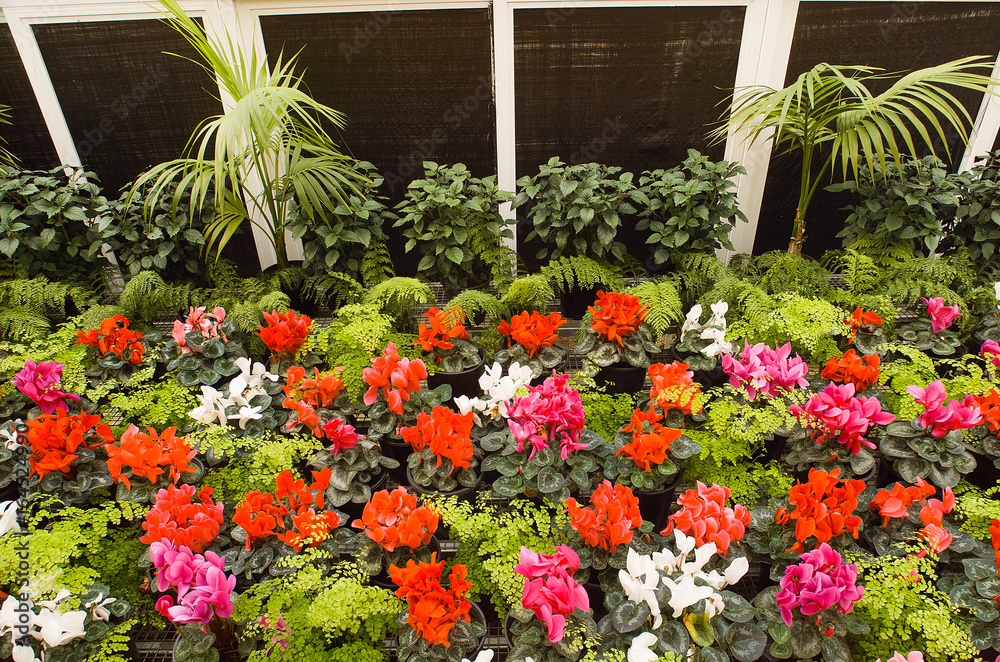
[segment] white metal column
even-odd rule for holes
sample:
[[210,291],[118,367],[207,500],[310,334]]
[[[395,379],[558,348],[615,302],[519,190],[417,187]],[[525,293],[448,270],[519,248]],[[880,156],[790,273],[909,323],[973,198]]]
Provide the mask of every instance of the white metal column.
[[[516,164],[514,47],[513,7],[505,0],[494,0],[493,5],[494,32],[493,37],[494,71],[494,91],[496,103],[496,138],[498,185],[501,190],[516,191]],[[515,216],[510,207],[510,203],[502,203],[500,211],[504,218],[513,220]],[[516,252],[517,242],[517,231],[516,224],[512,226],[513,237],[504,243]]]
[[[976,158],[987,154],[991,151],[1000,128],[1000,86],[993,85],[990,89],[994,92],[985,94],[977,117],[969,137],[969,141],[960,165],[960,171],[969,171],[973,166]],[[1000,78],[1000,54],[998,54],[991,76],[995,78]]]

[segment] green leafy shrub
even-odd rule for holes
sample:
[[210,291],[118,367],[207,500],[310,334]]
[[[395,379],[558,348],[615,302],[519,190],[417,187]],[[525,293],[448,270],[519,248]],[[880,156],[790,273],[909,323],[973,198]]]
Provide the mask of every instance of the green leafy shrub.
[[247,493],[254,490],[273,493],[276,488],[276,474],[290,469],[296,478],[301,478],[299,466],[321,447],[321,442],[314,435],[298,434],[280,434],[266,430],[261,438],[256,439],[248,456],[232,460],[227,466],[208,475],[203,483],[214,489],[213,498],[227,502],[227,510],[240,504]]
[[954,223],[950,225],[946,241],[952,248],[963,247],[967,248],[974,263],[977,273],[990,280],[995,280],[1000,268],[1000,256],[997,251],[1000,232],[1000,149],[981,158],[981,162],[974,166],[971,173],[961,173],[961,204],[957,209]]
[[666,170],[647,171],[640,175],[636,198],[639,220],[635,229],[651,231],[645,243],[657,245],[653,259],[658,265],[668,261],[674,251],[713,252],[721,248],[734,249],[729,237],[737,219],[747,221],[745,215],[738,209],[733,178],[738,174],[746,174],[745,168],[733,162],[722,161],[712,162],[696,150],[690,148],[682,166]]
[[61,166],[50,171],[22,171],[0,165],[0,253],[19,264],[28,277],[44,276],[50,279],[87,283],[107,262],[100,252],[104,241],[101,233],[114,220],[105,214],[108,210],[107,201],[100,193],[94,173],[85,172],[69,177]]

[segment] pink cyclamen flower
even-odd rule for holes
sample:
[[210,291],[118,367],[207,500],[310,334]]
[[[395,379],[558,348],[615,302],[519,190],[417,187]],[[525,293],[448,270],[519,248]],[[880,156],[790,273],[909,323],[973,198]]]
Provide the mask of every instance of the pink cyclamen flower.
[[515,572],[525,577],[522,601],[522,605],[533,612],[537,618],[546,624],[548,639],[554,643],[563,639],[566,617],[578,608],[584,611],[590,611],[589,598],[584,587],[576,582],[570,574],[580,567],[580,558],[570,547],[558,545],[556,554],[548,555],[539,554],[522,546],[520,553],[520,562],[515,568]]
[[877,446],[863,438],[872,425],[885,425],[895,420],[895,414],[882,411],[880,401],[874,397],[855,397],[855,385],[849,382],[839,386],[831,382],[824,390],[811,397],[804,406],[792,405],[789,409],[802,423],[806,427],[818,430],[819,434],[816,442],[821,443],[826,439],[835,439],[839,443],[845,445],[853,454],[857,454],[863,445],[873,449]]
[[864,588],[856,585],[858,568],[854,565],[842,563],[840,554],[826,543],[822,543],[816,550],[802,554],[799,564],[787,566],[776,598],[783,622],[791,628],[793,618],[792,609],[798,608],[802,616],[812,616],[821,611],[834,608],[841,614],[849,614],[855,603],[863,597]]
[[65,400],[80,401],[80,396],[62,391],[58,387],[64,367],[61,363],[53,361],[44,361],[39,364],[27,358],[23,369],[14,375],[13,382],[16,388],[35,403],[43,413],[50,414],[55,413],[58,408],[68,411],[69,407]]
[[[898,651],[885,662],[924,662],[924,658],[922,652],[914,651],[907,653],[905,657]],[[998,657],[998,662],[1000,662],[1000,657]],[[881,662],[880,658],[877,662]]]
[[928,299],[921,296],[921,301],[927,304],[927,313],[931,319],[932,329],[934,333],[938,333],[950,327],[954,319],[961,316],[958,306],[945,306],[942,297],[935,297]]
[[568,375],[553,375],[537,387],[528,387],[528,394],[514,399],[509,411],[508,425],[518,445],[518,451],[523,453],[525,440],[531,444],[530,461],[539,450],[549,446],[550,442],[559,440],[561,458],[565,460],[571,452],[586,448],[586,444],[580,441],[580,434],[584,426],[585,412],[579,392],[567,386]]
[[226,311],[218,305],[211,313],[205,313],[206,307],[202,306],[197,308],[191,307],[185,322],[175,321],[171,334],[181,350],[182,354],[190,353],[197,351],[187,345],[185,341],[186,335],[192,331],[199,331],[204,338],[217,338],[227,342],[226,338],[221,332],[220,327],[226,316]]
[[907,386],[907,391],[919,403],[924,405],[925,411],[917,417],[917,421],[919,425],[930,430],[931,434],[936,437],[944,437],[950,430],[969,428],[979,424],[982,420],[980,409],[973,396],[969,395],[963,401],[951,400],[944,404],[947,395],[943,384],[940,380],[936,380],[923,389],[915,385]]
[[216,553],[208,551],[203,554],[194,554],[186,545],[176,548],[169,542],[158,541],[150,544],[150,557],[157,570],[156,582],[157,590],[164,591],[175,588],[177,592],[176,603],[171,596],[163,596],[156,602],[156,609],[173,623],[207,623],[216,615],[223,618],[230,616],[235,608],[231,596],[236,584],[236,577],[225,575],[225,560]]
[[791,359],[791,344],[787,343],[781,347],[771,348],[760,342],[752,347],[746,342],[739,359],[735,359],[732,354],[723,354],[722,365],[725,372],[730,378],[730,384],[735,388],[744,388],[750,400],[754,400],[759,392],[771,397],[779,397],[797,387],[807,387],[809,382],[804,378],[808,371],[808,364],[797,354]]
[[995,366],[1000,367],[1000,343],[988,339],[983,344],[981,348],[981,354],[982,358],[991,362]]
[[343,450],[354,448],[359,441],[359,437],[354,427],[346,423],[340,419],[332,419],[321,427],[326,437],[331,443],[332,448],[329,454],[333,455]]

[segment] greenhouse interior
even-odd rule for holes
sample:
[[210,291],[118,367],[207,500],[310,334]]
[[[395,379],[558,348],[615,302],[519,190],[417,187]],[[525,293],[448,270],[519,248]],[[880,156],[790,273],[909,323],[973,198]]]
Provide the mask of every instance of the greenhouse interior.
[[819,0],[0,0],[0,662],[755,662],[1000,662],[1000,2]]

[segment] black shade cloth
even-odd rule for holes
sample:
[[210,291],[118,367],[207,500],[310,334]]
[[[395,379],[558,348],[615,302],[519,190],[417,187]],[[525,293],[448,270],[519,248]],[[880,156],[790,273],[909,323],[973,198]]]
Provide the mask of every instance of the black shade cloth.
[[11,33],[7,24],[0,24],[0,62],[3,68],[3,74],[0,78],[0,103],[10,106],[12,126],[0,125],[0,134],[7,142],[6,147],[18,157],[20,166],[26,169],[50,169],[61,165]]
[[[196,51],[173,28],[157,19],[34,25],[33,29],[83,165],[97,174],[108,198],[116,198],[119,191],[152,165],[180,157],[192,133],[204,119],[222,112],[217,90],[208,74],[194,63],[166,52],[197,59]],[[259,272],[260,265],[249,227],[247,223],[229,242],[222,256],[234,261],[243,275]]]
[[[985,55],[995,58],[1000,46],[1000,3],[888,2],[810,2],[800,2],[785,85],[791,84],[801,74],[820,62],[842,65],[864,65],[881,67],[889,71],[910,71],[973,55]],[[754,249],[754,254],[787,249],[798,200],[801,166],[801,152],[771,157]],[[821,188],[831,182],[828,173],[813,198],[808,211],[804,253],[818,258],[824,251],[841,247],[841,240],[836,237],[849,213],[840,209],[858,199],[850,193],[828,193]],[[975,121],[983,95],[968,90],[949,88]],[[949,130],[952,170],[957,167],[964,153],[964,145],[955,131]],[[869,87],[877,93],[891,85],[892,80],[872,82]],[[936,154],[947,162],[948,158],[940,144],[935,144]],[[834,181],[840,182],[839,162]],[[817,168],[823,162],[814,156]]]
[[[710,125],[718,119],[735,83],[745,7],[708,7],[520,9],[514,10],[517,177],[533,174],[554,155],[571,164],[595,161],[621,167],[638,175],[644,170],[674,167],[684,160],[691,146],[716,159],[723,158],[724,144],[709,145],[705,137]],[[635,257],[654,270],[650,252],[632,228],[635,219],[627,219],[619,234]],[[538,245],[523,245],[519,250],[529,264],[533,261]],[[521,213],[518,235],[521,240],[532,229]]]
[[[348,115],[347,127],[340,135],[343,149],[357,158],[374,163],[386,180],[381,191],[394,204],[401,200],[410,181],[423,175],[422,163],[429,160],[444,164],[463,163],[479,178],[496,173],[495,108],[492,75],[491,13],[486,9],[435,10],[338,13],[261,17],[262,32],[272,66],[283,49],[286,58],[301,50],[297,70],[314,98]],[[385,228],[390,237],[390,251],[399,274],[414,274],[420,258],[419,252],[404,253],[400,229]]]

